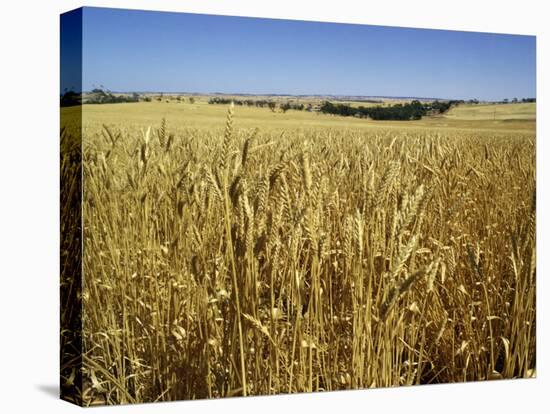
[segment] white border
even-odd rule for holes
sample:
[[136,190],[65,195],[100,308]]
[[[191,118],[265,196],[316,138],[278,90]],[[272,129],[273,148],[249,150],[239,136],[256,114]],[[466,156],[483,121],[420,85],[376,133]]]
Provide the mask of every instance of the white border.
[[550,42],[545,1],[520,1],[396,1],[374,2],[345,0],[331,1],[279,0],[275,1],[167,0],[131,0],[87,1],[58,0],[29,2],[18,1],[4,2],[0,14],[0,70],[2,83],[0,137],[0,362],[0,412],[18,412],[63,413],[77,409],[53,396],[58,379],[58,255],[59,233],[58,134],[59,48],[58,25],[60,13],[84,5],[324,21],[537,35],[538,165],[538,350],[538,379],[454,385],[444,385],[255,398],[139,405],[104,409],[110,412],[174,412],[184,410],[209,413],[230,411],[271,412],[334,412],[351,410],[413,413],[444,412],[448,413],[541,411],[550,385],[548,370],[549,329],[548,314],[549,293],[544,274],[548,267],[548,220],[542,213],[550,207],[548,202],[549,174],[544,162],[550,158],[548,138],[547,106]]

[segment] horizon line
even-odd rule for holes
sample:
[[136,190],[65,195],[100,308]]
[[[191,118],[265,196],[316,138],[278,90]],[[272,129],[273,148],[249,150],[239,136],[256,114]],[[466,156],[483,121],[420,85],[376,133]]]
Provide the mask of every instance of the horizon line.
[[82,91],[79,93],[91,93],[93,89],[100,89],[106,92],[127,94],[130,93],[152,93],[175,94],[206,95],[253,96],[277,96],[282,97],[286,96],[295,97],[329,97],[340,98],[344,97],[353,98],[371,98],[394,99],[407,99],[430,100],[463,100],[465,101],[476,100],[480,102],[501,102],[505,99],[510,99],[517,98],[518,100],[525,99],[536,99],[536,96],[519,96],[511,98],[495,99],[467,98],[459,98],[419,96],[391,95],[367,95],[320,93],[310,93],[312,94],[302,93],[297,94],[291,93],[259,93],[237,92],[205,92],[177,90],[113,90],[106,88],[95,87],[97,88]]

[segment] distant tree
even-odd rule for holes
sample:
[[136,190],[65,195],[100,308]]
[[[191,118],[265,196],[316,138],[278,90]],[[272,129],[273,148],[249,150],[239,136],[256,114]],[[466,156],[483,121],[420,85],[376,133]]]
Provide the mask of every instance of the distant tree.
[[190,98],[189,96],[189,101],[192,105],[193,104],[195,103],[195,98],[192,96]]
[[100,88],[93,88],[92,91],[84,96],[86,103],[92,104],[123,103],[123,102],[130,103],[135,103],[140,101],[140,96],[138,93],[115,95],[108,90],[104,90]]
[[518,102],[518,98],[516,97],[515,96],[512,100],[513,103],[517,103]]
[[75,92],[66,88],[65,87],[65,92],[61,97],[60,102],[60,106],[64,107],[67,106],[71,106],[80,105],[81,103],[81,94]]

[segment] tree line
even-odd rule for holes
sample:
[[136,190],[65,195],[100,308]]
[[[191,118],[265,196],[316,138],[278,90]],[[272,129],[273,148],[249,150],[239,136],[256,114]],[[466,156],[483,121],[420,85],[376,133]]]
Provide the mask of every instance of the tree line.
[[354,107],[348,104],[335,104],[325,100],[319,109],[323,113],[345,116],[352,116],[362,118],[369,118],[375,120],[418,120],[428,114],[441,114],[446,112],[454,105],[465,102],[462,100],[436,101],[424,103],[414,100],[409,103],[402,103],[386,106],[378,106],[366,107],[362,106]]
[[[105,91],[101,89],[95,88],[85,98],[84,103],[93,104],[121,103],[132,102],[140,102],[140,95],[134,92],[130,95],[115,95],[108,91]],[[64,91],[66,92],[60,96],[60,106],[63,107],[79,105],[83,102],[82,95],[83,94],[72,91]]]
[[87,96],[86,103],[91,104],[95,104],[118,103],[139,102],[140,98],[139,94],[134,92],[130,95],[115,95],[108,91],[96,88],[91,91],[90,96]]
[[[306,105],[302,103],[290,102],[279,103],[278,107],[283,113],[289,110],[305,110],[310,111],[315,110],[323,113],[344,116],[352,116],[362,118],[369,118],[375,120],[417,120],[428,114],[440,114],[449,110],[451,106],[464,102],[463,100],[435,101],[427,103],[423,103],[417,100],[413,100],[412,102],[403,104],[401,103],[388,106],[373,106],[369,107],[359,106],[355,107],[348,104],[338,103],[333,103],[329,101],[325,101],[319,106],[314,107],[311,103]],[[211,97],[208,102],[210,104],[230,104],[232,101],[235,105],[242,106],[267,107],[274,112],[277,107],[277,103],[271,100],[259,99],[235,99],[223,97]]]
[[274,101],[266,100],[259,100],[247,99],[241,100],[222,97],[211,97],[208,102],[210,104],[229,104],[233,101],[234,105],[243,106],[253,106],[262,108],[266,107],[274,111],[276,107],[276,103]]
[[522,98],[521,100],[517,98],[510,99],[506,98],[499,102],[497,102],[502,104],[515,103],[536,103],[536,98]]
[[[83,103],[92,104],[130,103],[134,103],[142,101],[147,102],[152,102],[154,99],[160,102],[164,99],[164,95],[162,92],[156,96],[141,95],[135,92],[131,94],[115,95],[109,91],[99,88],[95,88],[83,94],[66,89],[64,93],[60,97],[60,106],[63,107],[79,105]],[[185,98],[182,96],[176,96],[175,99],[178,102],[185,102]],[[196,99],[191,95],[188,99],[189,103],[194,104]],[[165,102],[171,102],[167,98]]]
[[[210,104],[229,104],[232,102],[238,106],[247,106],[264,108],[264,107],[268,108],[274,112],[277,108],[277,104],[275,101],[263,99],[245,99],[241,100],[222,97],[211,97],[208,102]],[[286,102],[279,104],[279,108],[283,113],[291,109],[294,110],[311,110],[313,106],[310,104],[306,105],[302,103],[292,102]]]

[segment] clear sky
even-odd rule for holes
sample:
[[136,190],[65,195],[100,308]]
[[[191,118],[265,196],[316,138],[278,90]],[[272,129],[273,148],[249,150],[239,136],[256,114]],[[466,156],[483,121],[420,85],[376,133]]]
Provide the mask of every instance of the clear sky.
[[517,97],[535,97],[536,40],[534,36],[507,35],[298,21],[94,8],[84,8],[83,17],[83,90],[101,85],[113,91],[141,91],[274,94],[316,94],[429,97],[466,99],[473,98],[492,100]]

